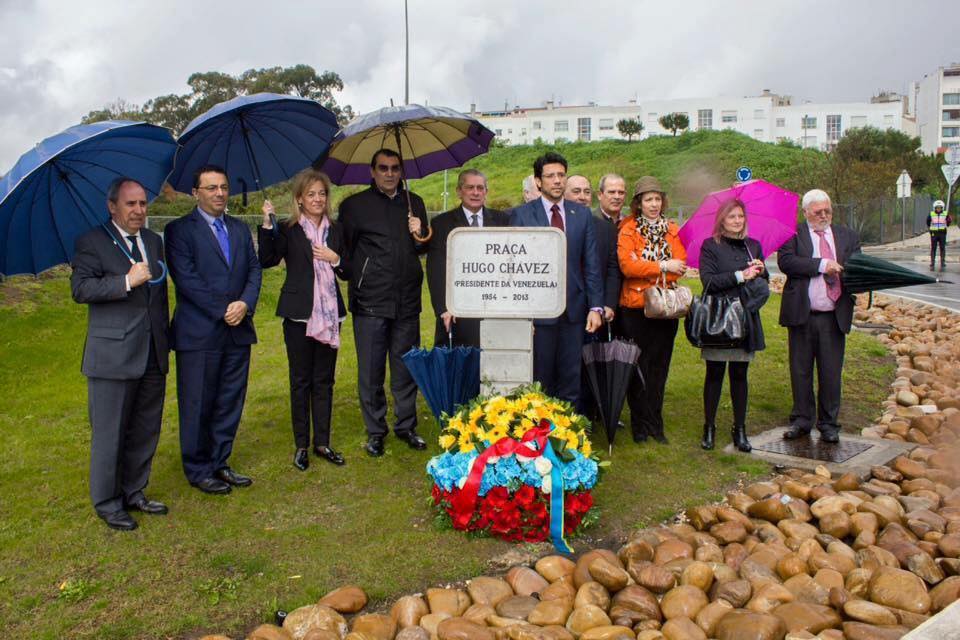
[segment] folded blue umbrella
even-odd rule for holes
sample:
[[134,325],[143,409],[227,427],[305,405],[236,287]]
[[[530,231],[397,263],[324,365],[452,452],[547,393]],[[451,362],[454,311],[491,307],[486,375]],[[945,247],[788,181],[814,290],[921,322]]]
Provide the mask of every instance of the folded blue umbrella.
[[157,196],[172,167],[177,145],[171,133],[165,128],[141,122],[121,121],[104,121],[92,124],[73,126],[40,142],[32,149],[24,154],[0,182],[0,275],[35,274],[72,259],[76,237],[110,219],[106,203],[106,192],[111,182],[120,175],[132,178],[143,184],[150,200]]
[[432,412],[438,421],[443,413],[451,414],[458,405],[464,404],[478,395],[480,388],[480,350],[472,347],[462,347],[446,348],[440,347],[429,350],[414,348],[403,355],[402,359],[418,386]]

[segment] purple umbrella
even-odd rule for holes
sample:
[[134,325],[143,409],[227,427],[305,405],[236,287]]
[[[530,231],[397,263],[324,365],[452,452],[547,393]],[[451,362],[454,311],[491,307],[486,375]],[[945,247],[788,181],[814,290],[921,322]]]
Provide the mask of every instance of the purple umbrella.
[[738,199],[744,203],[747,220],[747,235],[760,242],[765,257],[776,251],[796,232],[799,195],[762,180],[752,180],[727,189],[708,194],[695,212],[679,231],[679,236],[687,251],[689,266],[698,267],[701,247],[705,240],[712,237],[717,212],[728,201]]

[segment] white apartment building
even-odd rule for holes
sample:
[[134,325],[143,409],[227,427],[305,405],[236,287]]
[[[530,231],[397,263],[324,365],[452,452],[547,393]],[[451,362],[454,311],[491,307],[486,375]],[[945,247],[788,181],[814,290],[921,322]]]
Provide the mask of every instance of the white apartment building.
[[920,81],[912,83],[911,92],[913,103],[913,111],[915,115],[923,152],[932,153],[942,151],[947,147],[960,145],[960,64],[955,63],[947,67],[941,67],[935,72],[926,75]]
[[541,107],[495,112],[472,112],[483,124],[493,130],[499,139],[509,144],[529,144],[538,139],[550,144],[560,141],[624,139],[615,124],[623,118],[639,118],[644,127],[640,139],[655,135],[670,135],[669,131],[660,126],[659,117],[671,113],[686,113],[690,122],[689,130],[718,129],[731,129],[765,142],[776,142],[784,138],[806,147],[828,149],[834,145],[848,128],[870,126],[882,129],[893,128],[914,135],[911,120],[904,117],[904,104],[900,97],[888,102],[876,102],[833,104],[792,104],[792,98],[764,91],[762,96],[738,98],[709,98],[635,101],[623,106],[602,106],[594,104],[579,106],[557,106],[550,102]]

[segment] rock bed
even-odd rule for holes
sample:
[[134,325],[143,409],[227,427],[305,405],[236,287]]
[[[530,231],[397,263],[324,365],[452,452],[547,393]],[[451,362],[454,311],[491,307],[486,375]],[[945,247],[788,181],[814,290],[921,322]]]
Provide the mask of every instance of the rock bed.
[[[930,307],[880,298],[872,309],[858,308],[856,321],[894,327],[880,338],[897,356],[897,375],[879,422],[863,430],[862,435],[916,443],[919,447],[887,466],[874,467],[866,482],[852,474],[834,477],[822,466],[813,473],[793,470],[728,493],[723,504],[692,507],[675,523],[638,531],[617,551],[593,548],[573,560],[557,555],[545,556],[531,566],[513,566],[503,577],[481,576],[468,581],[464,588],[436,588],[398,599],[387,614],[362,613],[368,598],[358,586],[341,587],[317,602],[290,612],[282,626],[260,625],[246,640],[707,640],[793,640],[816,638],[835,640],[881,640],[899,638],[960,597],[960,317]],[[226,636],[210,636],[202,640],[226,640]]]

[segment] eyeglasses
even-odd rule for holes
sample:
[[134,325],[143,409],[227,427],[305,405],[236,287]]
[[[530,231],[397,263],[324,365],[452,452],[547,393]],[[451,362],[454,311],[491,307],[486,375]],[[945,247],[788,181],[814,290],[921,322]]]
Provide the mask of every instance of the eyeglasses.
[[379,164],[375,166],[377,170],[382,173],[392,173],[400,171],[400,164],[391,165],[387,165]]
[[206,192],[209,194],[213,194],[219,191],[223,191],[225,193],[229,193],[229,185],[225,184],[223,185],[210,185],[202,187],[198,187],[198,189]]

